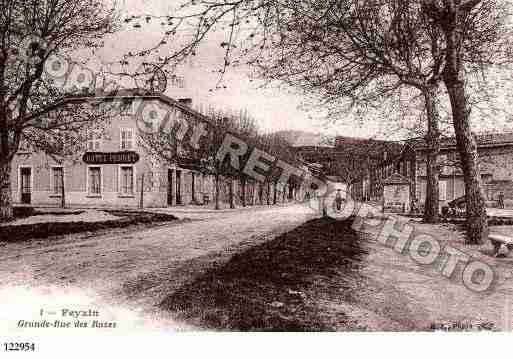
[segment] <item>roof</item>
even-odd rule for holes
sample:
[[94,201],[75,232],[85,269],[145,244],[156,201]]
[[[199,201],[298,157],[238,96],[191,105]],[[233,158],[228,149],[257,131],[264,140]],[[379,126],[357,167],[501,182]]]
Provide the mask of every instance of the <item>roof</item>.
[[336,152],[343,152],[352,154],[359,157],[368,157],[383,160],[385,151],[387,153],[386,158],[389,159],[398,156],[401,152],[403,148],[403,144],[393,141],[379,140],[341,136],[336,136],[335,145]]
[[[513,145],[513,132],[492,133],[486,133],[474,134],[478,147],[502,146],[507,145]],[[456,147],[456,141],[455,137],[446,137],[441,139],[441,148],[446,149]],[[421,138],[419,139],[410,140],[409,143],[412,144],[415,150],[422,150],[426,149],[426,143],[424,139]]]
[[326,178],[328,181],[335,182],[339,182],[341,183],[345,181],[339,176],[326,176]]
[[277,133],[286,139],[290,143],[292,147],[307,147],[328,146],[328,139],[320,133],[316,133],[304,131],[292,130],[283,130],[281,131],[277,131]]
[[511,180],[505,180],[495,179],[497,180],[492,180],[487,183],[489,184],[513,184],[513,181]]
[[383,181],[382,183],[385,185],[393,185],[404,184],[408,184],[410,183],[409,179],[403,176],[396,172],[397,173],[394,173]]
[[199,119],[209,122],[212,121],[208,117],[196,111],[190,107],[172,98],[160,93],[153,93],[140,89],[135,88],[131,89],[118,89],[108,92],[97,91],[96,93],[70,94],[65,96],[39,111],[28,116],[28,120],[49,112],[59,107],[69,103],[78,103],[90,101],[96,101],[100,99],[144,98],[145,99],[157,99],[171,106],[176,107],[185,112]]

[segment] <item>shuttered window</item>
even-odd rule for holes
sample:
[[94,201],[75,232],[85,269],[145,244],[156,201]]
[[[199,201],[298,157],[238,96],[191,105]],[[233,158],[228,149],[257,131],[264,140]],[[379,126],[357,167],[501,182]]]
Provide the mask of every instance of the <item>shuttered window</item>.
[[88,177],[89,193],[93,195],[100,195],[101,193],[101,168],[99,167],[89,167],[88,170],[89,172]]
[[134,174],[133,167],[131,166],[123,166],[120,168],[121,172],[121,182],[120,186],[121,190],[121,193],[125,195],[132,195],[134,192]]
[[53,167],[52,170],[52,190],[53,194],[59,194],[59,196],[62,192],[63,172],[63,168],[61,167]]
[[129,128],[123,128],[121,129],[120,130],[120,146],[121,150],[130,150],[134,148],[133,142],[134,138],[133,133],[133,129]]

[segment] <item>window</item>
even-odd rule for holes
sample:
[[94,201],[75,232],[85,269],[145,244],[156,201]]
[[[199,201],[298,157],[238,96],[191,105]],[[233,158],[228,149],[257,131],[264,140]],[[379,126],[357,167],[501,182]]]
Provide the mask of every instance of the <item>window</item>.
[[124,128],[126,129],[121,128],[123,129],[120,129],[120,146],[121,150],[128,150],[133,149],[133,137],[134,139],[133,133],[133,129],[129,128]]
[[447,165],[448,157],[446,154],[442,154],[444,155],[439,155],[438,159],[438,163],[440,168],[440,174],[449,174],[449,169]]
[[134,171],[133,166],[121,166],[120,169],[120,193],[123,195],[133,195],[134,193]]
[[447,190],[446,181],[439,181],[439,200],[444,201],[446,200],[447,196],[446,197]]
[[101,167],[89,167],[88,170],[89,171],[88,176],[88,190],[90,195],[100,195],[101,193]]
[[100,150],[101,136],[93,131],[89,131],[87,135],[87,151],[96,151]]
[[52,181],[51,183],[52,187],[52,191],[54,195],[60,195],[62,194],[63,174],[63,168],[61,167],[54,167],[53,166],[51,175],[52,177]]

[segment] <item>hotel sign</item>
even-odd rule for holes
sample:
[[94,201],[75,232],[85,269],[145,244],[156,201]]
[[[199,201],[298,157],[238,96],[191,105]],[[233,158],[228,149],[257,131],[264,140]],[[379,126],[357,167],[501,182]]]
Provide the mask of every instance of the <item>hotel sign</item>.
[[132,151],[124,151],[122,152],[87,152],[84,154],[82,159],[84,163],[91,164],[132,164],[138,162],[139,156],[136,152]]

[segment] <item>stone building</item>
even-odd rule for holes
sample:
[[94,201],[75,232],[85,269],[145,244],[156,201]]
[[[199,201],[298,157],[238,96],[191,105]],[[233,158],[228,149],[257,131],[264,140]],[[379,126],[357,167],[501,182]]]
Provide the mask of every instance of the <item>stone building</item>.
[[[421,206],[425,202],[426,190],[426,146],[424,140],[410,140],[405,142],[400,153],[392,158],[383,159],[374,168],[370,168],[368,172],[353,182],[351,186],[352,195],[359,200],[369,199],[367,200],[380,201],[382,181],[394,173],[398,173],[410,180],[410,189],[411,199],[416,198]],[[478,147],[479,164],[485,199],[488,201],[488,205],[494,205],[500,192],[504,193],[506,205],[513,204],[513,133],[488,133],[475,136]],[[454,138],[446,138],[441,141],[439,161],[439,181],[440,203],[442,205],[465,194],[464,181]]]
[[[194,166],[171,164],[149,154],[141,142],[139,124],[136,119],[137,111],[154,105],[172,117],[189,116],[201,120],[207,120],[204,116],[192,109],[189,100],[175,100],[162,94],[141,94],[134,90],[123,90],[112,96],[104,94],[96,94],[95,99],[116,109],[109,118],[108,124],[100,135],[93,132],[87,137],[86,152],[77,154],[76,158],[58,162],[51,156],[25,148],[20,150],[15,157],[12,164],[11,184],[13,203],[40,206],[57,206],[61,204],[63,192],[66,205],[85,207],[161,207],[194,204],[202,205],[215,200],[215,187],[214,176],[202,173]],[[251,182],[246,187],[246,204],[266,203],[267,196],[274,200],[274,186],[266,186]],[[230,183],[227,179],[220,182],[220,201],[225,203],[229,201]],[[234,204],[241,204],[242,187],[238,181],[233,181]],[[277,202],[290,199],[293,195],[290,188],[276,190]],[[85,101],[91,97],[82,97]]]
[[370,172],[375,170],[377,166],[386,163],[400,154],[402,150],[403,146],[395,142],[370,139],[357,138],[344,136],[335,136],[334,146],[297,146],[296,151],[299,156],[310,163],[316,163],[322,168],[318,171],[327,176],[336,176],[344,183],[347,191],[351,191],[359,198],[366,198],[367,200],[380,197],[379,186],[375,180],[376,176],[370,176]]

